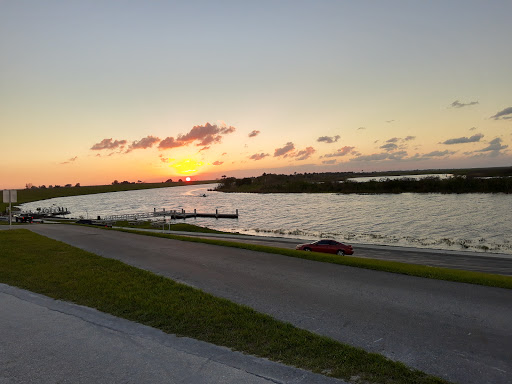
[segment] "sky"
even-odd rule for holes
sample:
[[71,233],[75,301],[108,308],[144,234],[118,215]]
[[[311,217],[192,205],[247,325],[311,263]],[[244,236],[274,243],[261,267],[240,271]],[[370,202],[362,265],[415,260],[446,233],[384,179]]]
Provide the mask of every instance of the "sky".
[[60,0],[0,0],[0,124],[1,142],[0,189],[23,188],[27,185],[98,185],[121,181],[159,182],[188,177],[199,180],[214,179],[224,176],[246,177],[269,173],[284,173],[401,170],[512,166],[512,22],[512,1],[435,0],[431,1],[366,0],[154,1]]

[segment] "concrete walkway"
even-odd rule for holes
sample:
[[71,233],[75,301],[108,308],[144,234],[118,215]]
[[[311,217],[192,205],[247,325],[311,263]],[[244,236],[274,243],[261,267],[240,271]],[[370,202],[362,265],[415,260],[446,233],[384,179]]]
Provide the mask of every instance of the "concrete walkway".
[[187,338],[180,338],[143,325],[115,317],[90,308],[56,300],[0,283],[0,383],[35,383],[39,384],[54,383],[146,383],[235,384],[302,383],[323,384],[344,382],[233,351],[226,348]]

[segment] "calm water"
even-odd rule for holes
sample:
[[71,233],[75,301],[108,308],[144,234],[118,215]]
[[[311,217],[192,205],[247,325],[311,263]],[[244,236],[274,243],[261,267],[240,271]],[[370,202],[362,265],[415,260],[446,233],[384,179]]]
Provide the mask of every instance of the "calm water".
[[322,237],[329,237],[352,243],[380,244],[458,250],[479,251],[488,250],[492,252],[512,254],[512,195],[498,194],[389,194],[377,195],[297,194],[249,194],[243,193],[229,194],[207,191],[215,186],[211,184],[70,197],[53,199],[25,204],[22,208],[35,211],[37,207],[61,206],[70,209],[72,217],[90,217],[141,212],[152,212],[154,208],[179,209],[210,213],[218,209],[220,213],[232,213],[239,209],[239,220],[202,218],[186,220],[187,222],[220,230],[263,235],[293,237],[314,239]]

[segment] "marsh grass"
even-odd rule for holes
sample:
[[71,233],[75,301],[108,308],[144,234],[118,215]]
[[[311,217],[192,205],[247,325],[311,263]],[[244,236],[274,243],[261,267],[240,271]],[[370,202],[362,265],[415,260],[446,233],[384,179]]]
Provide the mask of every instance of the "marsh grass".
[[69,301],[160,329],[165,332],[201,340],[312,371],[347,380],[358,375],[364,383],[446,383],[443,380],[409,368],[403,364],[389,360],[380,355],[369,353],[279,321],[246,307],[175,282],[169,279],[122,263],[116,260],[107,259],[23,229],[0,232],[0,282],[15,286],[62,300]]

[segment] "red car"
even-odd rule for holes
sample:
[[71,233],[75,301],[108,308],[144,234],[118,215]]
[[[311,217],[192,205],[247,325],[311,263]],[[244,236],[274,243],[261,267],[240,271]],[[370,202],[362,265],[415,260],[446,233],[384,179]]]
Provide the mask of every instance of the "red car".
[[305,244],[296,245],[297,250],[311,251],[318,252],[335,254],[340,255],[352,255],[354,252],[352,246],[341,243],[334,240],[324,240],[326,239],[314,242]]

